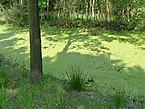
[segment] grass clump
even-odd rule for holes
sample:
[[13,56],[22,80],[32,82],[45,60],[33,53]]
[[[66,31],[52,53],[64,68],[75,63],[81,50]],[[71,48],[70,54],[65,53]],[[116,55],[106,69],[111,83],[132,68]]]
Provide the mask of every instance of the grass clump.
[[84,90],[85,86],[85,80],[87,75],[84,73],[83,69],[79,66],[69,66],[65,71],[65,79],[68,81],[69,85],[69,86],[71,90],[80,91]]

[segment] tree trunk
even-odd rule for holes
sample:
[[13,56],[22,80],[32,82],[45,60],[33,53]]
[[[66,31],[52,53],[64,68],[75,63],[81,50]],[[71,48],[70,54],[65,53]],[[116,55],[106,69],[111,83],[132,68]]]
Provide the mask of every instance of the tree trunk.
[[23,4],[23,0],[20,0],[20,4],[22,5]]
[[41,45],[40,29],[39,16],[38,1],[39,0],[29,0],[29,25],[30,41],[30,79],[34,82],[38,82],[42,80],[43,73],[42,72],[42,60]]
[[48,0],[46,0],[47,4],[47,15],[49,11],[49,6],[50,8],[49,3],[51,1]]
[[92,20],[94,20],[95,16],[95,9],[93,8],[95,8],[94,4],[95,6],[95,0],[92,0]]
[[106,6],[107,18],[107,22],[111,21],[110,20],[110,9],[109,4],[109,0],[106,0]]

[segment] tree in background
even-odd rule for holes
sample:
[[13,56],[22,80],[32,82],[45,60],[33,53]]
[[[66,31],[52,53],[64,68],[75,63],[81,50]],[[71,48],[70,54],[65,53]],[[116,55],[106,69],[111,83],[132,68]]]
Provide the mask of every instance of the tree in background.
[[[90,28],[98,26],[99,28],[117,30],[128,30],[137,29],[141,30],[145,28],[145,14],[144,16],[145,11],[145,7],[144,0],[38,0],[39,11],[40,15],[40,20],[42,24],[46,24],[65,27],[85,27]],[[11,24],[23,27],[24,26],[28,25],[27,21],[28,17],[27,6],[27,0],[0,0],[0,22],[5,22],[3,23]]]
[[42,58],[41,47],[40,26],[39,19],[39,15],[38,0],[29,0],[29,24],[30,40],[30,78],[33,82],[37,82],[41,81],[43,76],[42,67]]

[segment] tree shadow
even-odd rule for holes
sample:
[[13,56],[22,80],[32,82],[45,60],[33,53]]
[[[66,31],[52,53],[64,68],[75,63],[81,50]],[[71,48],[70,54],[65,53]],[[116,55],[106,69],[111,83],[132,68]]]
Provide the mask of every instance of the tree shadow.
[[119,41],[120,43],[123,42],[127,42],[131,44],[140,46],[141,45],[145,44],[144,41],[145,43],[145,39],[144,35],[145,33],[141,31],[121,31],[105,30],[106,31],[102,30],[98,30],[94,28],[94,30],[93,28],[90,32],[90,35],[94,35],[94,36],[98,35],[98,37],[102,40],[107,42],[111,42],[115,40]]
[[[123,61],[118,59],[114,60],[110,59],[109,52],[108,53],[109,48],[104,46],[102,43],[102,41],[108,42],[109,43],[114,41],[118,41],[120,43],[129,42],[127,43],[136,44],[128,41],[130,40],[126,40],[128,38],[135,36],[135,37],[142,36],[142,33],[138,32],[126,31],[119,32],[98,30],[93,30],[97,33],[95,35],[91,36],[90,36],[84,32],[87,30],[76,29],[78,30],[68,30],[70,29],[65,30],[59,28],[55,28],[57,32],[53,35],[53,31],[56,31],[52,29],[48,31],[47,30],[47,29],[43,31],[45,35],[44,37],[51,43],[52,42],[64,42],[65,44],[62,51],[57,53],[54,57],[51,57],[47,56],[43,58],[44,64],[44,71],[55,76],[55,77],[60,78],[60,74],[64,73],[64,67],[71,64],[76,65],[82,65],[85,70],[85,71],[89,72],[89,77],[94,77],[98,82],[111,85],[112,86],[118,88],[123,88],[128,87],[132,88],[137,86],[137,83],[133,82],[136,80],[129,76],[132,75],[136,75],[136,79],[140,77],[144,80],[145,76],[144,73],[145,73],[144,69],[140,66],[127,67],[126,63],[123,63]],[[95,54],[90,55],[92,54],[82,53],[78,51],[81,49],[85,48],[91,51],[95,51],[97,53]],[[142,87],[141,80],[138,80],[140,81],[136,81],[141,85],[136,89],[141,89]],[[76,49],[76,51],[71,51],[71,49]],[[123,39],[124,37],[125,39],[124,41]],[[78,45],[75,43],[79,43]],[[142,92],[141,90],[139,91]]]
[[[96,51],[96,54],[103,52],[107,54],[111,54],[108,47],[103,45],[102,42],[109,43],[114,42],[112,41],[117,41],[117,43],[126,43],[137,46],[138,49],[144,50],[144,47],[141,46],[144,44],[145,40],[143,36],[144,36],[144,32],[134,31],[122,31],[104,30],[99,30],[95,28],[89,31],[86,29],[68,29],[63,29],[58,27],[54,27],[50,28],[43,27],[43,32],[42,36],[46,39],[51,43],[52,42],[64,42],[66,46],[64,48],[64,52],[66,52],[71,49],[75,49],[74,48],[79,50],[82,48],[84,48],[92,51],[92,52]],[[82,43],[77,45],[76,43]],[[90,35],[89,33],[90,31]]]
[[[143,90],[145,90],[145,88],[143,84],[145,79],[145,72],[143,68],[139,66],[126,67],[126,62],[125,64],[122,60],[116,59],[110,59],[109,54],[104,53],[103,51],[107,51],[109,48],[103,46],[101,41],[103,40],[110,43],[110,42],[118,39],[113,38],[105,38],[107,37],[106,33],[100,32],[98,32],[99,35],[93,36],[88,36],[85,32],[80,29],[75,30],[63,29],[51,28],[53,29],[47,31],[47,29],[42,31],[42,38],[46,39],[48,42],[44,44],[48,44],[42,46],[48,46],[48,48],[51,43],[54,43],[63,42],[64,46],[60,47],[63,49],[58,52],[58,50],[56,54],[57,55],[49,56],[49,55],[51,49],[43,49],[44,52],[45,50],[48,54],[46,54],[43,58],[43,66],[45,75],[52,75],[54,78],[59,79],[63,79],[63,73],[65,72],[65,68],[69,65],[77,65],[83,67],[85,72],[87,72],[88,76],[88,78],[93,78],[95,81],[95,83],[108,85],[117,89],[124,89],[124,87],[137,90],[136,92],[143,94]],[[7,31],[3,34],[2,32],[1,34],[0,39],[1,52],[5,54],[7,56],[10,54],[14,58],[18,58],[18,60],[24,60],[26,65],[27,63],[27,67],[29,70],[29,55],[28,48],[27,44],[24,45],[26,46],[18,46],[17,48],[13,47],[17,43],[21,45],[24,40],[24,43],[29,42],[28,40],[23,39],[23,35],[19,38],[15,37],[11,38],[13,36],[22,33],[15,33]],[[78,50],[84,50],[82,49],[86,49],[90,51],[89,53],[81,52]],[[95,54],[92,54],[91,51],[95,52]],[[98,36],[101,34],[105,36]],[[72,52],[71,49],[75,49]],[[115,36],[113,37],[117,37],[119,36]],[[113,36],[113,33],[109,33],[112,34]]]
[[25,28],[24,30],[18,29],[17,30],[10,28],[6,28],[5,30],[4,28],[0,34],[0,53],[4,55],[7,58],[18,60],[22,62],[21,58],[22,59],[25,59],[22,61],[27,62],[28,62],[29,57],[29,53],[26,53],[27,49],[28,51],[28,46],[26,45],[23,46],[24,43],[28,43],[28,41],[25,37],[26,35],[24,34],[28,32]]
[[[49,41],[49,43],[57,42],[61,42],[65,43],[65,47],[63,49],[64,52],[66,52],[71,49],[81,49],[85,48],[92,51],[96,51],[96,53],[97,53],[101,52],[105,50],[109,50],[109,48],[107,47],[103,47],[102,43],[101,42],[98,37],[99,36],[92,36],[92,37],[87,34],[86,30],[78,29],[67,29],[55,28],[54,26],[54,29],[51,29],[47,31],[47,29],[44,29],[42,36],[43,37],[48,41]],[[57,29],[55,34],[52,32],[56,31],[54,30]],[[80,44],[77,44],[78,43]]]
[[[87,79],[92,78],[93,78],[96,84],[101,84],[102,86],[111,87],[117,90],[123,90],[127,89],[128,90],[132,90],[136,93],[143,95],[144,95],[144,92],[145,88],[143,84],[145,79],[145,70],[139,66],[128,67],[127,65],[120,60],[113,60],[104,54],[100,54],[96,56],[91,55],[87,54],[82,54],[75,52],[63,52],[63,51],[59,53],[54,57],[52,58],[48,57],[44,57],[43,59],[44,71],[46,75],[52,75],[57,79],[63,80],[64,79],[65,69],[70,65],[74,65],[82,67],[84,71],[84,73],[87,73]],[[95,86],[96,88],[98,87],[96,86]]]

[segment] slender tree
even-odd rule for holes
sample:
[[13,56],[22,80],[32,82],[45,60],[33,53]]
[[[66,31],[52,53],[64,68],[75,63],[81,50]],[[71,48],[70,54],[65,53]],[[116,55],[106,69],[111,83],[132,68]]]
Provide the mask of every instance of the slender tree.
[[41,81],[43,76],[42,67],[42,58],[41,47],[40,26],[39,19],[39,15],[38,0],[29,0],[29,25],[30,41],[30,78],[33,82],[37,82]]

